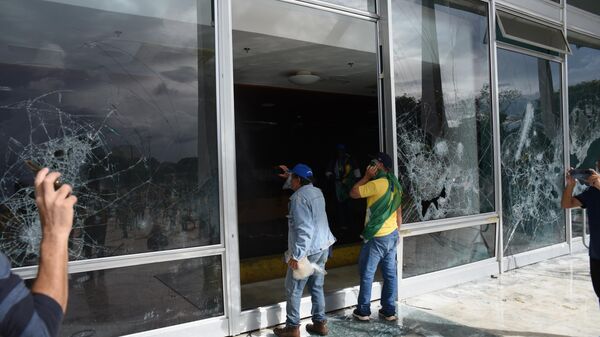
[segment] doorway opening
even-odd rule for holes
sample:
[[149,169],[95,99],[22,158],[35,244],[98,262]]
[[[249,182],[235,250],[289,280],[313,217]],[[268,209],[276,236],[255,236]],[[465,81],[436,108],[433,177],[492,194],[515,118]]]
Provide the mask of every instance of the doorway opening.
[[297,163],[305,163],[313,169],[316,186],[324,190],[330,227],[337,240],[327,266],[328,272],[324,291],[330,292],[358,285],[359,281],[357,263],[365,209],[364,201],[348,199],[347,188],[363,174],[371,155],[379,150],[379,122],[377,88],[377,70],[376,23],[356,18],[273,0],[252,1],[233,1],[234,98],[235,102],[238,221],[242,311],[285,301],[284,279],[287,267],[281,259],[287,247],[287,223],[288,201],[292,191],[282,189],[284,181],[277,176],[276,167],[281,164],[291,167]]

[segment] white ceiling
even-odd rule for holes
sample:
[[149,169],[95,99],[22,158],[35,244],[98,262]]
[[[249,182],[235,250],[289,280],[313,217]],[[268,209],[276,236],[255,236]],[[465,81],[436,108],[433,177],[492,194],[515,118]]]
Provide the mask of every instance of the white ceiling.
[[[234,77],[235,83],[240,84],[330,92],[372,96],[376,94],[377,72],[377,57],[375,53],[361,51],[260,34],[238,31],[233,31]],[[307,70],[321,77],[320,81],[316,83],[302,86],[291,83],[287,78],[300,70]]]
[[[232,9],[234,69],[234,78],[236,83],[241,84],[299,89],[360,95],[375,95],[377,78],[376,31],[375,23],[343,15],[278,1],[268,0],[234,0]],[[310,85],[300,86],[289,82],[288,77],[301,70],[309,71],[321,77],[320,81]]]

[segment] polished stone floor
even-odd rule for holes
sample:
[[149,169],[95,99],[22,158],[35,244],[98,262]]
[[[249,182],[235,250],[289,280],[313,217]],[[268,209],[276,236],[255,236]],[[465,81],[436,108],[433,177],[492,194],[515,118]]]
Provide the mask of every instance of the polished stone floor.
[[[473,337],[496,336],[558,337],[577,336],[600,336],[600,307],[591,285],[587,254],[581,253],[550,260],[508,272],[496,278],[487,278],[403,300],[399,308],[399,320],[393,324],[377,319],[375,314],[369,324],[351,320],[351,308],[329,314],[330,336],[337,337],[369,336],[388,337],[396,336],[427,337]],[[269,329],[245,334],[242,336],[274,336]],[[309,321],[303,321],[302,336],[310,336],[304,329],[304,325]],[[377,313],[378,303],[374,302],[372,306],[373,313]]]

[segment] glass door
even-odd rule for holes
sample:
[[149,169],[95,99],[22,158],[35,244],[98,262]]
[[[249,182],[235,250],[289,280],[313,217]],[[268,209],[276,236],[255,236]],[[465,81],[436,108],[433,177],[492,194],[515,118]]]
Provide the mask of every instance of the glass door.
[[348,188],[363,173],[371,154],[379,151],[380,127],[378,114],[377,65],[377,30],[375,21],[279,1],[269,0],[246,1],[234,0],[232,4],[234,89],[236,141],[236,163],[241,299],[242,311],[273,305],[285,301],[284,278],[287,268],[281,258],[287,247],[287,208],[291,191],[281,189],[284,182],[277,176],[276,167],[281,164],[289,166],[301,162],[310,166],[315,174],[315,185],[325,193],[330,227],[337,240],[327,267],[326,293],[358,285],[357,262],[365,207],[362,202],[348,198]]
[[560,208],[560,201],[563,185],[564,159],[561,108],[561,64],[537,55],[499,48],[498,53],[498,69],[502,176],[504,236],[504,257],[563,242],[565,241],[565,222],[564,213]]

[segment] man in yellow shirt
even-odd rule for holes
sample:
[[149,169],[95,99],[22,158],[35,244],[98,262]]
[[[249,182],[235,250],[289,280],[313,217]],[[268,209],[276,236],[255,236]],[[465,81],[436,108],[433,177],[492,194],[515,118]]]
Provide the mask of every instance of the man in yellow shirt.
[[365,223],[365,227],[361,236],[364,240],[359,257],[360,279],[360,288],[357,307],[352,314],[355,318],[362,321],[369,321],[371,313],[370,306],[372,284],[377,267],[381,264],[381,270],[384,280],[381,297],[381,303],[382,307],[379,311],[379,315],[384,319],[390,321],[396,320],[397,280],[397,246],[399,238],[398,229],[402,222],[401,201],[402,190],[396,177],[391,171],[393,167],[393,161],[387,154],[380,152],[367,168],[364,177],[354,185],[350,193],[351,198],[367,198],[367,209]]

